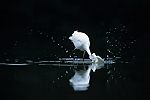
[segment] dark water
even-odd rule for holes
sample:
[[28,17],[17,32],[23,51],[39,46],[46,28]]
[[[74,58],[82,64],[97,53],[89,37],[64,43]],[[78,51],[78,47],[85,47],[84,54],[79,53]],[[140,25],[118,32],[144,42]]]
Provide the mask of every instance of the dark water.
[[64,99],[83,100],[116,100],[140,100],[143,94],[143,84],[142,74],[140,70],[136,65],[137,64],[129,63],[121,63],[117,62],[119,63],[108,64],[104,64],[106,65],[102,68],[98,69],[95,72],[91,71],[90,74],[90,81],[89,85],[88,90],[84,91],[74,91],[73,87],[70,85],[69,80],[74,74],[74,70],[79,70],[84,69],[82,68],[86,66],[80,65],[77,66],[69,64],[43,65],[33,64],[21,66],[17,65],[1,65],[0,68],[0,90],[4,100],[9,100],[13,99],[17,100],[32,100],[30,99],[39,100],[51,100],[60,99],[60,100]]

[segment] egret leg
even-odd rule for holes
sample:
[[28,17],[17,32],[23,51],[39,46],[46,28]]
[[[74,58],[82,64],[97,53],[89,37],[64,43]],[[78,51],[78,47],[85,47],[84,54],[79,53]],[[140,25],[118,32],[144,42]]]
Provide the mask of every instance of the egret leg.
[[84,62],[85,50],[83,53],[83,58],[82,56]]
[[[83,51],[83,64],[84,65],[84,61],[85,51]],[[83,67],[85,71],[85,66],[84,66]]]
[[85,68],[84,61],[85,51],[83,51],[83,69],[86,70],[86,66]]

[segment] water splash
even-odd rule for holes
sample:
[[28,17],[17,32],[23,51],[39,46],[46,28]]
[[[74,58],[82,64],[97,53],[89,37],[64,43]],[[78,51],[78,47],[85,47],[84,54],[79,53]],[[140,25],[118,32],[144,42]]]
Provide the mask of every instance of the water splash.
[[111,57],[115,59],[117,58],[115,57],[119,57],[123,59],[124,60],[129,60],[127,61],[133,60],[131,59],[135,56],[134,53],[136,40],[133,36],[129,35],[131,33],[128,31],[128,27],[124,25],[119,25],[109,28],[107,32],[105,33],[106,35],[105,39],[107,47],[106,48],[106,53],[107,57],[105,58]]

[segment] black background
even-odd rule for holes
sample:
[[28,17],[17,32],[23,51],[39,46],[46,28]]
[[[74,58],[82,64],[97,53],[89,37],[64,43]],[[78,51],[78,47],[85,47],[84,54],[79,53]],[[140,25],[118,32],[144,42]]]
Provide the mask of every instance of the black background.
[[[32,52],[27,54],[30,55],[36,50],[37,51],[43,45],[47,42],[41,43],[43,42],[34,42],[39,41],[40,37],[37,31],[46,32],[51,36],[59,37],[64,36],[70,36],[74,30],[78,30],[86,33],[90,36],[93,43],[93,47],[99,44],[102,45],[100,41],[105,35],[105,33],[108,29],[121,24],[128,26],[128,36],[136,37],[135,38],[137,41],[137,47],[136,51],[137,56],[143,56],[145,50],[147,51],[148,47],[145,45],[148,41],[147,40],[147,36],[149,24],[148,19],[149,19],[148,12],[149,11],[148,7],[149,3],[148,0],[101,0],[97,1],[93,0],[94,1],[84,0],[54,0],[18,0],[10,1],[6,0],[0,3],[0,25],[1,23],[0,32],[0,40],[1,56],[12,55],[13,51],[13,45],[15,41],[19,41],[21,46],[19,51],[24,51],[19,54],[20,55],[25,51]],[[48,44],[43,47],[44,50],[48,45]],[[24,46],[20,41],[25,42]],[[102,50],[103,46],[98,49]],[[15,55],[17,53],[14,53],[14,57]],[[8,52],[8,54],[6,53],[3,52]],[[34,46],[37,45],[39,46]]]
[[[135,50],[135,54],[137,58],[137,61],[140,65],[136,71],[142,71],[144,65],[148,61],[149,57],[143,55],[148,55],[149,48],[148,44],[149,22],[149,0],[90,0],[92,1],[86,0],[28,0],[15,0],[11,1],[5,0],[0,2],[0,56],[3,58],[7,58],[11,57],[13,58],[25,56],[31,57],[35,56],[36,57],[50,55],[48,54],[53,53],[49,51],[50,40],[45,38],[47,34],[54,37],[59,40],[63,36],[69,37],[73,32],[74,30],[78,30],[87,33],[90,38],[92,44],[91,48],[93,52],[101,52],[102,50],[101,56],[104,51],[103,49],[103,39],[105,36],[105,32],[111,28],[117,26],[121,24],[127,26],[128,32],[127,37],[133,37],[137,40]],[[17,47],[13,48],[17,40],[18,42]],[[54,49],[55,53],[61,54],[59,51]],[[39,35],[40,31],[44,33],[43,36]],[[69,49],[70,45],[71,46],[70,42],[67,44]],[[142,63],[143,60],[145,63]]]

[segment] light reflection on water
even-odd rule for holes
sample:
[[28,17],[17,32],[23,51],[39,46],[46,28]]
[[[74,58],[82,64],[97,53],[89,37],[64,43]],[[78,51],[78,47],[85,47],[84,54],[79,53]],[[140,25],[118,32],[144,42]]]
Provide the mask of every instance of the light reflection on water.
[[[67,67],[65,68],[69,67],[71,71],[72,69],[74,73],[74,74],[69,80],[70,85],[72,86],[75,91],[85,91],[89,89],[87,88],[91,85],[89,84],[90,82],[90,73],[94,72],[99,69],[104,68],[104,64],[113,64],[114,62],[110,57],[109,59],[107,58],[104,62],[96,63],[98,62],[93,62],[89,59],[84,59],[84,62],[82,58],[60,58],[59,60],[55,61],[37,61],[35,62],[30,60],[26,60],[26,62],[22,63],[16,62],[18,63],[0,63],[0,65],[13,66],[19,66],[17,67],[24,66],[29,66],[33,65],[32,66],[36,65],[41,66],[50,66],[61,67],[59,68],[63,67]],[[56,83],[59,80],[64,77],[64,75],[60,75],[62,76],[55,78],[57,79],[52,80],[52,83]],[[68,72],[66,69],[65,75],[69,73]]]
[[[104,67],[104,63],[99,64],[101,63],[92,63],[87,66],[88,68],[87,69],[85,68],[82,70],[75,70],[75,74],[74,75],[69,81],[70,82],[72,86],[75,91],[83,91],[88,90],[89,85],[90,86],[89,82],[90,84],[90,77],[91,69],[94,73],[96,70],[97,69],[99,69]],[[82,66],[85,67],[85,65]]]
[[[70,97],[71,100],[73,95],[76,98],[80,98],[80,95],[76,94],[79,90],[81,94],[81,95],[86,97],[87,95],[90,97],[94,97],[94,96],[102,98],[102,97],[106,97],[106,100],[111,100],[110,97],[113,100],[119,100],[125,97],[126,100],[131,98],[128,98],[132,96],[132,97],[136,98],[137,94],[138,94],[142,93],[139,91],[141,88],[138,78],[140,74],[139,73],[133,65],[129,63],[122,63],[124,64],[116,63],[109,63],[114,61],[106,59],[104,65],[100,65],[95,63],[91,63],[91,61],[87,59],[84,60],[88,63],[83,63],[82,59],[79,59],[75,61],[68,59],[63,59],[64,61],[60,60],[56,61],[41,61],[34,63],[34,61],[28,61],[31,63],[25,63],[29,65],[25,65],[23,62],[24,66],[18,63],[4,63],[4,62],[0,64],[0,69],[2,77],[0,77],[1,81],[1,91],[6,90],[6,94],[10,93],[18,96],[25,97],[24,94],[29,97],[33,94],[33,98],[35,94],[37,98],[38,96],[45,97],[46,97],[50,99],[52,97],[57,98],[66,96],[67,97],[65,98]],[[11,86],[9,86],[10,84],[11,82]],[[15,91],[13,92],[10,91]]]

